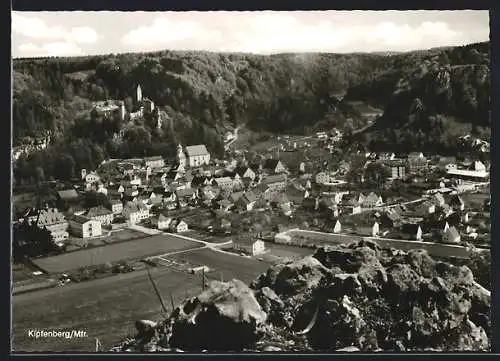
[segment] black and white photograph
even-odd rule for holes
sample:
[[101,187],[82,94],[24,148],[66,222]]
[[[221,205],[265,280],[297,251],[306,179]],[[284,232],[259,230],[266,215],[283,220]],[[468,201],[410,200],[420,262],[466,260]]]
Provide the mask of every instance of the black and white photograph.
[[109,11],[11,11],[12,138],[11,227],[11,353],[278,353],[491,352],[491,194],[490,190],[491,90],[490,14],[488,10],[172,11]]

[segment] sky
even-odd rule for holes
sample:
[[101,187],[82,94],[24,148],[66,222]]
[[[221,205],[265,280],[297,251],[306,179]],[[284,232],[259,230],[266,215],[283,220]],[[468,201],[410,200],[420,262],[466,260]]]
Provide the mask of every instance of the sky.
[[406,51],[445,46],[456,46],[489,40],[489,13],[483,10],[423,11],[294,11],[290,12],[266,11],[230,12],[132,12],[102,11],[96,12],[84,11],[62,12],[12,12],[12,57],[75,56],[162,50],[199,50],[267,54],[285,52],[329,52],[333,53]]

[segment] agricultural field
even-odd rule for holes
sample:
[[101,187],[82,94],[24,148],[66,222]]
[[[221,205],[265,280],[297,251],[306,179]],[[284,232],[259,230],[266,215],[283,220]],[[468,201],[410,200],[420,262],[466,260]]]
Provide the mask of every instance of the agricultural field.
[[483,210],[484,204],[485,201],[491,197],[489,190],[482,190],[478,192],[469,192],[461,194],[460,195],[460,196],[463,200],[465,204],[466,208],[475,211],[479,211]]
[[304,248],[293,246],[278,244],[270,242],[265,242],[265,246],[268,251],[267,253],[273,256],[280,258],[285,258],[296,259],[304,257],[313,254],[315,250],[308,248]]
[[[95,338],[98,338],[105,350],[125,337],[135,335],[134,321],[141,319],[159,320],[162,316],[160,303],[144,270],[82,283],[73,284],[60,288],[45,290],[13,297],[13,349],[17,351],[93,351]],[[203,249],[169,257],[186,260],[194,264],[204,264],[214,270],[206,275],[208,279],[229,279],[236,278],[249,283],[270,266],[260,261],[215,252],[207,249]],[[152,269],[151,273],[170,311],[170,294],[177,305],[185,298],[195,296],[201,292],[201,282],[200,275],[178,272],[162,267]],[[87,331],[89,338],[79,339],[36,339],[27,337],[26,330],[35,328],[63,330],[74,329]]]
[[104,243],[109,244],[120,242],[147,237],[147,234],[144,233],[137,230],[129,229],[128,228],[112,232],[111,235],[103,238]]
[[112,263],[124,260],[140,259],[149,256],[158,255],[166,253],[198,248],[201,246],[197,243],[170,235],[161,235],[151,236],[120,243],[112,244],[107,246],[92,248],[51,257],[34,260],[34,263],[39,267],[49,273],[57,273],[75,270],[81,267],[93,266],[108,263]]
[[35,279],[40,276],[35,276],[34,277],[33,272],[37,270],[35,269],[23,264],[16,264],[12,266],[12,281],[14,284],[19,283],[23,283],[29,281],[35,280]]
[[215,279],[222,279],[227,280],[237,278],[246,282],[245,280],[250,281],[266,270],[269,266],[266,264],[251,258],[245,258],[235,254],[216,252],[209,249],[202,249],[170,256],[167,258],[180,262],[198,265],[204,265],[208,267],[213,271],[209,273]]

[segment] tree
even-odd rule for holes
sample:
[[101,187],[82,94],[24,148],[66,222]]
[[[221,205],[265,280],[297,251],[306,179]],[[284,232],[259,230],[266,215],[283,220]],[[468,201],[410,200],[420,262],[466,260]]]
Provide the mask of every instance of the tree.
[[367,166],[365,170],[365,181],[371,181],[380,188],[387,178],[391,176],[389,169],[381,163],[377,162],[370,162]]
[[72,156],[68,154],[65,154],[56,159],[54,173],[55,177],[61,180],[68,180],[72,179],[75,175],[75,162]]
[[99,206],[109,207],[109,201],[106,195],[102,193],[93,191],[90,191],[85,193],[83,199],[83,204],[86,209]]

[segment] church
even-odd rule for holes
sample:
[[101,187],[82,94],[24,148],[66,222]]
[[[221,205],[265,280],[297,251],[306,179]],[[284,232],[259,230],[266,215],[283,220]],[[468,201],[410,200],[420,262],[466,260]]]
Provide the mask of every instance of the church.
[[187,166],[192,167],[196,167],[204,165],[208,165],[210,161],[210,154],[207,149],[205,145],[201,145],[185,146],[185,152],[182,146],[183,145],[179,145],[177,151],[177,159],[180,166],[184,168]]

